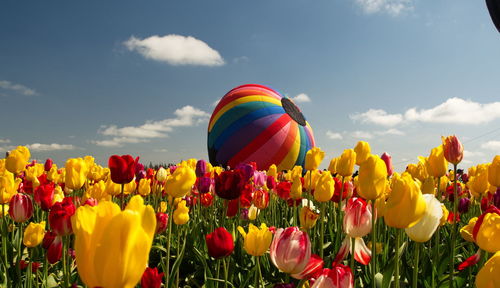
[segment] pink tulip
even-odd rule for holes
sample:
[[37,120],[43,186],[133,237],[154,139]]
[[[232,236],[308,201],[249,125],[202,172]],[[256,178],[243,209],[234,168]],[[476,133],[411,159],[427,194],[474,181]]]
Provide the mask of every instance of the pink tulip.
[[25,222],[32,217],[34,209],[32,201],[30,197],[22,193],[18,193],[13,196],[10,200],[9,207],[9,213],[12,219],[16,222],[20,223]]
[[388,176],[391,176],[393,173],[392,157],[387,153],[385,151],[381,156],[380,158],[384,161],[386,165],[387,171]]
[[323,269],[324,262],[322,258],[315,254],[312,254],[308,263],[302,272],[301,272],[297,274],[292,274],[291,276],[296,279],[303,279],[316,278],[319,276]]
[[449,162],[455,165],[456,165],[462,161],[463,157],[463,151],[464,149],[461,143],[455,135],[451,136],[445,137],[442,137],[442,138],[444,154],[445,159]]
[[289,227],[285,229],[281,228],[277,230],[270,248],[270,256],[273,263],[280,271],[290,274],[297,274],[302,272],[310,260],[311,254],[311,243],[308,234],[297,227]]
[[322,273],[320,277],[316,280],[311,288],[350,288],[354,287],[353,275],[352,274],[351,269],[347,266],[340,264],[334,264],[332,269],[325,268]]
[[349,199],[345,209],[345,215],[343,223],[344,230],[347,235],[354,238],[362,237],[370,233],[372,226],[372,207],[365,202],[362,198],[354,197]]

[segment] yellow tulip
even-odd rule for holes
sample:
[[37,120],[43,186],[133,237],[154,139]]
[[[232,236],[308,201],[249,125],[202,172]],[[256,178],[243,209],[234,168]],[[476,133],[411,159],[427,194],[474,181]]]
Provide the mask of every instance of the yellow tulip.
[[295,200],[301,198],[302,194],[302,185],[300,177],[294,177],[292,183],[292,185],[290,191],[290,198],[294,199]]
[[62,202],[65,196],[63,191],[61,187],[62,186],[56,185],[54,191],[53,203],[51,204],[54,204],[58,202]]
[[436,187],[435,178],[433,177],[429,177],[425,179],[421,186],[422,193],[425,194],[431,194],[435,195],[435,185]]
[[460,229],[460,233],[463,239],[469,242],[475,242],[473,238],[473,230],[478,218],[479,217],[474,217],[469,220],[468,224],[464,226]]
[[380,157],[376,155],[370,155],[366,160],[362,162],[359,170],[358,183],[358,194],[365,199],[370,200],[374,200],[380,197],[385,191],[387,172],[386,165]]
[[468,182],[467,185],[469,188],[473,196],[478,199],[482,195],[483,195],[487,192],[489,187],[487,186],[489,185],[488,180],[488,165],[486,164],[479,164],[478,166],[477,164],[476,172],[475,176],[471,177]]
[[151,191],[151,185],[150,187],[151,181],[152,180],[144,178],[140,180],[139,183],[138,191],[140,195],[145,196],[149,195]]
[[480,226],[475,239],[476,244],[482,249],[488,252],[493,253],[500,251],[500,232],[498,228],[500,225],[500,215],[493,213],[486,213],[484,216],[483,221]]
[[77,190],[81,188],[85,184],[86,178],[87,180],[88,169],[87,165],[84,159],[80,158],[71,158],[66,161],[65,170],[66,171],[65,178],[65,183],[66,187],[70,189]]
[[449,212],[445,205],[443,204],[441,204],[441,209],[443,210],[443,214],[441,219],[440,220],[440,226],[444,226],[447,222],[448,216],[449,216]]
[[337,165],[339,158],[332,158],[329,164],[328,171],[333,175],[335,175],[337,172]]
[[496,187],[500,187],[500,155],[496,155],[493,159],[491,163],[488,168],[488,178],[489,184]]
[[167,179],[168,173],[166,169],[162,167],[160,167],[156,173],[156,177],[157,181],[162,182],[163,182]]
[[165,185],[165,191],[170,195],[175,198],[185,197],[184,196],[191,191],[192,187],[196,181],[196,175],[195,170],[189,167],[185,166],[180,166],[182,167],[177,167],[175,171],[172,175],[167,178]]
[[354,150],[356,153],[356,165],[360,165],[367,160],[368,160],[368,157],[371,153],[371,149],[369,143],[368,143],[364,141],[359,141],[355,147]]
[[30,248],[38,246],[43,240],[45,233],[45,221],[43,221],[39,223],[30,222],[26,229],[25,230],[23,239],[23,243],[26,247],[30,247]]
[[153,208],[145,205],[141,196],[137,195],[132,197],[126,208],[122,212],[117,204],[108,201],[104,201],[93,207],[86,205],[78,208],[72,218],[72,225],[75,236],[74,250],[75,250],[78,273],[85,284],[90,287],[125,288],[135,287],[148,264],[148,258],[156,227],[156,218]]
[[252,221],[256,219],[260,213],[260,211],[256,206],[252,204],[250,208],[248,210],[248,219]]
[[320,215],[321,214],[317,213],[310,208],[306,206],[305,206],[301,208],[299,218],[302,230],[303,229],[309,229],[315,226],[316,223]]
[[[307,171],[305,176],[304,177],[304,189],[306,189],[308,191],[313,189],[317,186],[319,178],[321,177],[321,174],[319,170],[309,170],[311,171]],[[312,178],[311,176],[312,174]]]
[[314,147],[307,151],[305,159],[305,164],[304,168],[307,170],[314,170],[318,169],[319,166],[325,155],[325,152],[323,151],[318,147]]
[[165,201],[161,201],[159,206],[158,208],[158,212],[166,213],[167,209],[167,203]]
[[240,226],[238,226],[238,230],[244,239],[244,244],[243,244],[245,251],[249,254],[253,256],[260,256],[264,254],[268,249],[271,243],[273,235],[264,222],[261,224],[260,229],[252,224],[250,222],[248,233],[246,233],[244,229]]
[[289,179],[291,180],[296,177],[302,177],[302,174],[303,170],[302,166],[294,166],[289,174],[290,174],[291,178]]
[[500,274],[500,252],[496,252],[484,265],[478,273],[476,277],[475,283],[477,288],[493,288],[500,287],[500,277],[497,276]]
[[136,190],[137,186],[135,179],[135,176],[133,180],[131,182],[124,184],[124,194],[126,195],[130,194],[134,194]]
[[23,181],[19,178],[14,179],[14,174],[13,174],[6,170],[1,176],[0,174],[0,204],[8,204],[12,196],[16,194],[20,183]]
[[0,174],[3,174],[6,169],[5,168],[5,159],[0,159]]
[[58,172],[58,169],[56,164],[53,164],[51,168],[47,173],[47,178],[48,180],[53,182],[56,183],[59,181],[60,175]]
[[85,201],[89,198],[93,198],[97,200],[99,202],[103,200],[106,201],[110,201],[111,199],[111,194],[106,193],[106,183],[102,180],[101,180],[96,183],[87,189],[86,194],[87,198],[84,198],[83,201]]
[[105,185],[105,191],[108,195],[115,196],[119,195],[121,192],[121,185],[119,184],[114,183],[111,179],[111,177],[109,177],[106,182]]
[[344,177],[350,176],[352,175],[354,171],[354,167],[356,160],[356,152],[352,149],[346,149],[341,155],[336,165],[336,167],[337,173]]
[[429,174],[430,175],[437,178],[437,177],[441,177],[445,175],[448,169],[448,163],[445,158],[444,155],[443,147],[441,144],[440,146],[433,148],[428,158],[427,165],[426,167]]
[[29,160],[31,156],[30,152],[28,148],[24,146],[18,146],[17,148],[9,152],[8,156],[6,157],[5,164],[5,168],[10,172],[14,174],[18,174],[23,171],[24,171]]
[[179,202],[173,214],[173,219],[175,224],[177,225],[181,225],[186,224],[189,220],[190,219],[189,214],[189,209],[186,205],[186,201],[184,200],[183,200]]
[[476,168],[477,168],[476,166],[472,166],[468,168],[468,176],[470,177],[475,176],[476,172]]
[[325,202],[329,201],[332,197],[334,193],[335,182],[334,181],[329,171],[325,171],[321,173],[321,177],[319,178],[318,183],[314,192],[314,199],[319,202]]
[[400,176],[395,173],[392,180],[392,191],[387,201],[387,206],[384,218],[386,225],[396,228],[408,228],[413,226],[424,216],[426,209],[426,202],[419,188],[409,173],[404,173]]

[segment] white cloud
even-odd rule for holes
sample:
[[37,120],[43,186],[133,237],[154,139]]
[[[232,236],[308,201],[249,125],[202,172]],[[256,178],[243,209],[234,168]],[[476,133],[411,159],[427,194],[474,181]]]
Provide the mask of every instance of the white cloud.
[[311,101],[310,97],[306,94],[305,93],[301,93],[297,95],[296,96],[291,98],[294,102],[299,103],[311,102]]
[[338,139],[339,140],[343,139],[343,136],[339,133],[333,132],[329,130],[326,133],[326,135],[329,139],[336,140]]
[[362,9],[366,14],[382,13],[386,13],[393,16],[398,16],[404,12],[413,10],[412,0],[354,0]]
[[375,131],[374,133],[378,135],[394,135],[401,136],[406,134],[404,132],[397,129],[392,128],[387,130],[381,131]]
[[4,80],[0,80],[0,88],[16,92],[25,96],[31,96],[38,95],[38,93],[33,89],[27,87],[23,85],[13,83],[9,81]]
[[225,64],[223,59],[219,53],[204,42],[191,36],[186,36],[171,34],[170,35],[160,36],[155,35],[144,39],[140,39],[133,36],[123,43],[130,51],[136,51],[146,58],[154,60],[168,63],[172,65],[190,65],[213,66],[220,66]]
[[11,143],[11,140],[9,139],[0,139],[0,144],[4,144]]
[[95,145],[107,147],[120,147],[127,143],[138,143],[149,142],[155,138],[163,138],[168,137],[168,133],[173,131],[177,127],[189,127],[198,125],[207,121],[209,117],[209,114],[203,111],[188,105],[174,111],[175,117],[157,121],[148,121],[144,124],[139,126],[131,126],[119,127],[116,125],[102,126],[98,131],[99,134],[111,137],[110,139],[98,140],[90,141]]
[[351,137],[358,139],[371,139],[373,138],[373,134],[369,133],[371,132],[363,131],[354,131],[351,133]]
[[242,57],[237,57],[233,59],[233,63],[237,64],[241,63],[245,63],[249,62],[249,58],[246,56],[240,56]]
[[49,144],[33,143],[35,144],[29,144],[25,146],[32,151],[46,151],[65,150],[74,150],[76,147],[74,145],[64,144],[59,144],[55,143]]
[[493,140],[482,144],[481,147],[481,148],[496,151],[500,151],[500,141],[497,141]]
[[389,114],[385,111],[380,109],[370,109],[363,113],[358,113],[348,116],[353,120],[359,120],[363,123],[371,123],[384,126],[394,126],[401,123],[403,120],[403,115],[399,114]]
[[410,108],[403,114],[389,114],[385,111],[380,109],[370,109],[363,113],[357,113],[350,116],[351,120],[359,120],[363,123],[367,123],[385,126],[394,126],[406,122],[444,123],[449,124],[461,124],[476,125],[490,122],[500,118],[500,102],[493,102],[484,104],[472,101],[454,97],[446,100],[446,101],[434,107],[427,109]]

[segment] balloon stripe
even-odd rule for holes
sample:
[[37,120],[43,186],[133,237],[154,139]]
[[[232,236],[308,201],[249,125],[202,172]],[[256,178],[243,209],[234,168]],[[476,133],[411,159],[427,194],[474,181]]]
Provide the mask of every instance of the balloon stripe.
[[274,98],[280,101],[281,97],[278,92],[272,90],[267,87],[261,85],[251,84],[243,85],[237,87],[226,93],[224,97],[220,100],[213,114],[218,113],[218,110],[230,102],[239,98],[252,95],[262,95]]
[[285,157],[286,157],[291,146],[294,144],[297,133],[297,128],[298,124],[294,121],[291,121],[290,126],[285,136],[284,135],[285,140],[284,140],[282,145],[279,147],[277,153],[273,156],[275,157],[269,157],[268,156],[267,161],[264,161],[262,166],[267,167],[273,164],[277,164],[282,162]]
[[279,171],[289,169],[295,165],[297,157],[298,157],[300,150],[300,141],[301,139],[299,131],[298,133],[298,128],[296,128],[295,134],[292,146],[285,157],[281,162],[282,163],[276,164]]
[[212,130],[213,126],[223,114],[237,105],[249,102],[260,102],[260,101],[273,103],[279,106],[281,106],[281,102],[278,100],[260,95],[254,95],[250,96],[246,96],[238,99],[231,102],[226,105],[215,114],[213,114],[214,116],[210,121],[209,128],[209,132]]
[[257,106],[252,102],[242,104],[230,110],[226,113],[217,121],[209,135],[209,147],[214,147],[217,149],[232,135],[241,128],[258,119],[268,115],[277,114],[282,114],[284,110],[279,106],[265,102],[260,102]]
[[250,143],[246,146],[240,151],[229,161],[229,165],[232,166],[239,164],[244,159],[248,157],[248,155],[254,151],[263,144],[278,131],[287,123],[292,120],[288,114],[283,114],[272,124],[268,127],[261,133]]
[[303,126],[299,126],[300,142],[300,150],[298,156],[296,160],[295,165],[303,165],[305,160],[305,156],[307,151],[306,138],[305,140],[306,137]]
[[228,161],[242,149],[250,143],[262,132],[272,123],[282,115],[278,114],[272,114],[258,119],[247,125],[231,136],[227,140],[218,150],[215,158],[218,164],[223,165],[227,165]]

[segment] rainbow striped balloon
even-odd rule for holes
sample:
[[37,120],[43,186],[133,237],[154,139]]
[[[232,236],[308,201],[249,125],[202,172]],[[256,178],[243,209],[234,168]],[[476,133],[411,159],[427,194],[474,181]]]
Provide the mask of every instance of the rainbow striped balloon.
[[217,165],[234,167],[240,163],[256,162],[259,170],[268,169],[270,165],[276,164],[279,170],[290,169],[294,166],[304,164],[306,152],[315,145],[312,129],[305,119],[300,110],[289,98],[283,97],[276,91],[268,87],[255,84],[247,84],[235,88],[230,91],[220,100],[211,117],[208,128],[208,142],[209,160],[213,165]]

